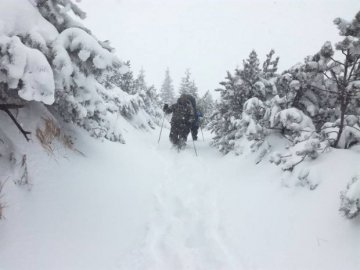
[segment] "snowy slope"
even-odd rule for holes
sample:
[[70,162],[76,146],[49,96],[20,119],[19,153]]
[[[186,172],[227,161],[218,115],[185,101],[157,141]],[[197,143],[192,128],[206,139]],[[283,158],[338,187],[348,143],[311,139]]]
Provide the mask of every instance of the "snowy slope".
[[[359,153],[347,151],[333,151],[324,155],[312,164],[312,172],[320,181],[319,187],[313,191],[295,185],[295,178],[280,172],[279,168],[267,162],[255,165],[253,155],[222,157],[218,152],[207,145],[210,135],[206,133],[206,142],[199,141],[197,145],[199,156],[195,156],[190,144],[184,152],[178,153],[171,148],[167,136],[169,131],[165,129],[160,145],[157,144],[158,129],[152,133],[141,133],[125,121],[119,120],[128,140],[125,145],[92,139],[82,131],[70,131],[78,137],[75,147],[85,155],[58,147],[51,156],[43,150],[36,139],[29,144],[19,138],[18,150],[28,154],[29,172],[32,185],[31,189],[14,185],[10,178],[5,185],[6,219],[0,222],[0,270],[35,269],[204,269],[359,269],[360,263],[359,251],[360,247],[359,220],[347,221],[338,213],[339,193],[354,174],[359,172]],[[8,128],[15,138],[18,134],[16,129]],[[30,131],[32,124],[25,124]]]
[[[197,142],[199,156],[195,157],[191,144],[180,154],[171,148],[167,137],[170,130],[164,129],[161,144],[157,144],[158,129],[146,133],[134,128],[143,124],[144,115],[139,114],[129,122],[118,116],[111,128],[119,129],[126,139],[126,145],[93,139],[85,131],[59,123],[62,133],[71,136],[75,143],[73,150],[68,148],[55,138],[50,150],[42,148],[36,135],[37,128],[44,128],[44,119],[52,117],[44,107],[35,103],[30,103],[26,108],[19,110],[17,117],[24,129],[32,132],[32,141],[27,143],[7,116],[0,112],[0,181],[5,183],[0,202],[6,204],[4,211],[5,219],[0,220],[0,270],[97,269],[165,269],[217,269],[324,269],[328,270],[347,269],[354,270],[360,268],[360,249],[359,218],[349,221],[340,216],[338,210],[340,203],[339,194],[354,175],[360,174],[360,152],[335,150],[325,154],[311,163],[304,163],[291,175],[282,173],[279,168],[265,161],[255,166],[255,156],[251,154],[240,156],[223,156],[208,146],[210,134],[205,133],[206,141]],[[44,37],[44,42],[51,42],[57,34],[55,30],[42,20],[28,1],[22,0],[7,1],[6,6],[14,4],[13,14],[0,9],[0,34],[7,34],[8,29],[13,29],[13,34],[27,33],[30,25],[33,36]],[[30,185],[19,186],[14,183],[18,176],[17,169],[24,154],[26,156]],[[310,170],[310,180],[320,185],[314,190],[299,185],[297,178],[298,172],[307,165]],[[9,164],[11,150],[16,154],[15,164]],[[2,141],[11,142],[13,149],[8,150]]]

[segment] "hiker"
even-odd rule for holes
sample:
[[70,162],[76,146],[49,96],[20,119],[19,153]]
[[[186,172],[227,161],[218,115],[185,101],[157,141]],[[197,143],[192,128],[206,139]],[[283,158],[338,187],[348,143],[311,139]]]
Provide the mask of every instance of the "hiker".
[[201,112],[197,110],[196,104],[196,100],[195,99],[192,95],[188,94],[183,94],[183,96],[187,98],[191,103],[194,113],[194,120],[190,129],[192,136],[193,140],[195,141],[197,140],[198,130],[200,126],[200,122],[199,118],[203,116],[202,115]]
[[164,105],[163,109],[166,114],[172,113],[170,136],[170,140],[172,143],[180,148],[184,147],[186,143],[187,137],[193,124],[195,120],[195,115],[193,107],[190,100],[184,95],[181,95],[178,99],[176,103],[170,106],[167,104]]

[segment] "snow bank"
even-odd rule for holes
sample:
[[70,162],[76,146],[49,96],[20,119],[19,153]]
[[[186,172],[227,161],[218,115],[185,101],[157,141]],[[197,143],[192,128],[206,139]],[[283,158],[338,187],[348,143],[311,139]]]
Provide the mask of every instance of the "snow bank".
[[[196,142],[199,156],[195,156],[191,144],[180,154],[171,148],[168,138],[169,130],[164,128],[159,146],[157,142],[159,130],[149,133],[142,133],[135,129],[127,122],[119,118],[120,126],[127,131],[128,143],[124,145],[89,138],[84,132],[77,130],[78,138],[75,145],[85,156],[75,152],[58,149],[52,157],[40,151],[36,140],[29,144],[21,143],[17,146],[28,155],[29,172],[33,185],[31,192],[10,182],[5,185],[6,219],[0,222],[0,268],[17,270],[68,269],[153,269],[159,270],[196,269],[223,270],[242,269],[311,269],[328,270],[343,269],[356,270],[360,264],[358,253],[360,240],[357,223],[349,223],[338,214],[339,193],[351,175],[355,174],[359,167],[359,154],[351,151],[335,150],[324,155],[313,163],[305,162],[291,174],[282,172],[264,160],[256,165],[254,161],[256,154],[251,153],[241,156],[228,155],[224,157],[214,149],[207,146],[210,135],[205,131],[205,142]],[[283,141],[274,138],[271,142],[275,150],[283,146]],[[316,189],[310,191],[305,183],[316,183],[320,183]],[[32,130],[27,122],[25,128]]]

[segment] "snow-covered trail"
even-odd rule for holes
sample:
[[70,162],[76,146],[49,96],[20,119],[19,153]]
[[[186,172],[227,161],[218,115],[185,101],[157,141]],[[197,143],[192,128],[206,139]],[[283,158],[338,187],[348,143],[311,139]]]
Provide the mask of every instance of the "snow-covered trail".
[[[28,269],[205,269],[229,269],[231,259],[221,237],[217,207],[217,193],[211,187],[211,179],[220,174],[215,167],[211,167],[220,155],[208,146],[208,142],[200,141],[196,143],[200,155],[196,157],[191,144],[183,151],[179,153],[171,148],[168,138],[168,130],[165,130],[160,145],[156,141],[157,131],[150,137],[148,133],[134,132],[125,145],[97,141],[90,138],[77,145],[87,157],[67,153],[63,156],[32,155],[30,167],[36,169],[30,174],[36,176],[31,192],[8,184],[7,193],[16,194],[5,198],[10,209],[6,213],[7,222],[0,223],[0,269]],[[33,152],[29,149],[29,156]]]
[[221,179],[221,172],[216,164],[219,155],[207,146],[207,142],[200,141],[195,143],[199,154],[196,157],[191,141],[184,151],[177,153],[174,149],[170,149],[167,137],[156,150],[160,154],[163,171],[163,176],[156,187],[154,194],[154,205],[155,209],[149,221],[145,241],[133,259],[134,264],[126,262],[124,269],[129,269],[129,265],[133,265],[134,269],[236,269],[235,264],[223,238],[220,221],[218,201],[218,192],[212,187],[213,182]]
[[[0,269],[45,269],[172,269],[328,269],[356,269],[360,264],[359,249],[360,237],[358,223],[345,221],[337,212],[339,191],[343,185],[328,185],[340,175],[332,173],[333,179],[326,179],[317,190],[311,192],[303,188],[284,188],[281,184],[282,173],[268,162],[255,167],[252,157],[222,156],[208,145],[210,135],[205,133],[206,141],[197,142],[199,157],[195,156],[191,143],[184,151],[178,153],[172,149],[168,140],[168,130],[164,131],[161,142],[157,144],[158,130],[151,134],[134,131],[129,126],[126,145],[84,139],[76,145],[85,153],[86,157],[69,153],[50,158],[45,154],[32,154],[29,167],[36,168],[31,173],[34,184],[30,192],[10,184],[7,185],[5,199],[8,205],[5,222],[0,222]],[[359,162],[355,157],[347,164],[349,177],[358,166]],[[330,159],[326,165],[336,164],[337,159]],[[320,162],[318,175],[323,178],[322,174]],[[36,152],[30,146],[29,155]]]

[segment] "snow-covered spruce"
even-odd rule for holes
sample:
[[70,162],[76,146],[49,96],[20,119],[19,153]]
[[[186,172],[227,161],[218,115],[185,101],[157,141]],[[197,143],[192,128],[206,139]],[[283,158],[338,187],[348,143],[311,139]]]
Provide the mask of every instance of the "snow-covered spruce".
[[[28,101],[38,101],[47,104],[52,112],[66,121],[74,123],[84,128],[94,137],[102,137],[114,141],[124,141],[120,130],[115,123],[116,119],[120,115],[133,122],[136,126],[151,127],[159,123],[160,111],[158,104],[156,90],[152,87],[143,88],[136,84],[139,80],[133,80],[129,62],[125,63],[117,58],[108,42],[100,42],[90,31],[74,18],[74,15],[81,19],[85,18],[85,13],[71,0],[34,1],[18,0],[14,3],[9,0],[2,2],[0,16],[3,11],[6,16],[1,16],[0,23],[0,59],[3,65],[0,75],[0,90],[1,109],[10,114],[10,110],[26,105]],[[22,129],[20,124],[16,123],[27,140],[30,133]],[[24,16],[24,21],[20,24],[10,19]],[[26,17],[20,12],[26,12]],[[16,8],[20,4],[22,9]]]
[[38,7],[43,16],[53,23],[57,29],[61,32],[53,42],[51,46],[51,60],[54,70],[56,89],[56,101],[53,107],[57,113],[66,121],[73,122],[88,130],[93,137],[103,137],[113,141],[124,141],[119,130],[113,122],[117,115],[121,115],[130,120],[144,110],[144,115],[137,117],[143,126],[153,126],[158,123],[159,116],[155,100],[156,96],[153,89],[143,89],[141,81],[132,79],[129,62],[125,63],[120,61],[115,55],[107,42],[101,42],[94,37],[89,30],[71,18],[67,12],[71,10],[82,19],[86,15],[71,1],[38,1]]
[[194,80],[191,77],[191,73],[189,69],[188,68],[185,72],[185,76],[181,79],[181,81],[179,89],[179,94],[188,94],[192,95],[196,99],[198,99],[198,89],[196,85]]
[[258,140],[262,135],[253,133],[254,131],[262,133],[265,123],[258,114],[261,112],[254,112],[255,106],[250,106],[254,113],[250,118],[248,113],[243,114],[244,109],[248,108],[250,112],[249,105],[256,105],[250,101],[245,108],[245,104],[249,98],[256,98],[259,102],[255,103],[262,106],[261,113],[264,116],[267,109],[269,100],[277,94],[276,81],[277,76],[276,71],[279,58],[272,59],[275,51],[271,50],[263,64],[263,68],[261,70],[259,60],[255,51],[251,52],[248,59],[243,62],[243,69],[235,69],[235,76],[228,72],[224,82],[219,83],[224,87],[215,90],[220,92],[220,100],[217,105],[209,126],[211,130],[215,135],[212,144],[225,154],[233,150],[236,144],[236,141],[242,138],[249,127],[248,138]]
[[[325,93],[330,97],[324,100],[331,100],[329,108],[336,108],[332,121],[334,129],[330,130],[337,136],[330,135],[334,138],[331,142],[332,146],[340,148],[347,148],[360,141],[353,121],[347,121],[348,117],[352,115],[356,118],[360,113],[359,107],[360,95],[360,12],[358,12],[351,23],[339,18],[335,19],[334,22],[337,26],[343,39],[339,42],[335,44],[335,50],[341,52],[342,58],[334,59],[334,50],[330,42],[326,42],[318,54],[308,64],[309,68],[323,77],[324,83],[323,87],[319,87],[315,86],[316,91]],[[329,120],[324,127],[325,129],[330,127]]]
[[146,129],[147,128],[146,123],[151,129],[155,128],[155,125],[160,125],[163,114],[163,112],[160,107],[160,99],[156,89],[153,85],[148,86],[145,80],[145,71],[141,70],[135,82],[135,95],[139,97],[141,100],[140,106],[141,110],[147,114],[142,116],[144,119],[144,123],[140,124],[140,126]]
[[175,96],[173,82],[171,77],[170,76],[170,71],[168,67],[165,73],[165,77],[162,85],[160,90],[160,94],[161,102],[164,104],[173,104],[175,101]]
[[346,190],[342,191],[340,195],[341,203],[341,205],[339,211],[347,218],[351,219],[359,215],[360,211],[360,180],[359,176],[357,176],[352,178],[351,182],[347,185]]
[[201,126],[206,127],[209,123],[212,115],[213,115],[215,108],[215,103],[212,94],[208,90],[203,96],[198,99],[197,104],[198,111],[200,111],[202,115],[201,119],[200,117],[201,122]]
[[[55,85],[54,80],[53,71],[47,59],[49,51],[47,45],[56,36],[56,30],[44,19],[39,14],[33,6],[27,1],[22,0],[14,1],[6,0],[1,2],[0,7],[0,60],[1,64],[0,77],[0,110],[6,113],[11,119],[15,125],[24,136],[26,140],[29,140],[30,132],[23,129],[22,125],[18,121],[12,110],[17,110],[33,101],[41,102],[49,105],[54,102]],[[20,24],[15,21],[22,15],[22,11],[27,14]],[[22,6],[21,10],[16,7],[20,4]]]
[[[273,52],[269,53],[261,71],[257,54],[253,51],[244,63],[242,69],[237,69],[234,76],[228,72],[227,80],[221,83],[225,88],[219,89],[221,98],[209,127],[215,134],[213,143],[221,152],[226,153],[233,150],[237,153],[236,142],[245,138],[260,143],[270,134],[278,134],[287,138],[290,142],[287,152],[279,154],[274,154],[270,160],[276,164],[282,164],[283,170],[290,170],[307,158],[313,159],[330,147],[347,148],[360,142],[359,114],[360,90],[360,17],[359,12],[351,23],[339,18],[334,21],[344,39],[333,48],[330,42],[326,42],[315,55],[306,57],[304,62],[295,65],[280,75],[276,75],[276,67],[278,59],[272,60]],[[343,58],[334,59],[335,50],[342,52]],[[254,113],[245,113],[251,104]],[[268,64],[273,64],[273,68],[265,68]]]
[[122,136],[117,131],[113,130],[108,116],[109,112],[109,105],[105,100],[108,95],[107,90],[101,82],[104,76],[109,72],[113,72],[121,67],[121,62],[110,52],[99,44],[95,39],[82,29],[76,28],[70,28],[63,31],[54,42],[52,48],[54,57],[52,60],[54,71],[56,86],[56,101],[54,108],[64,120],[73,122],[83,127],[90,132],[93,137],[103,137],[115,141],[122,141]]

